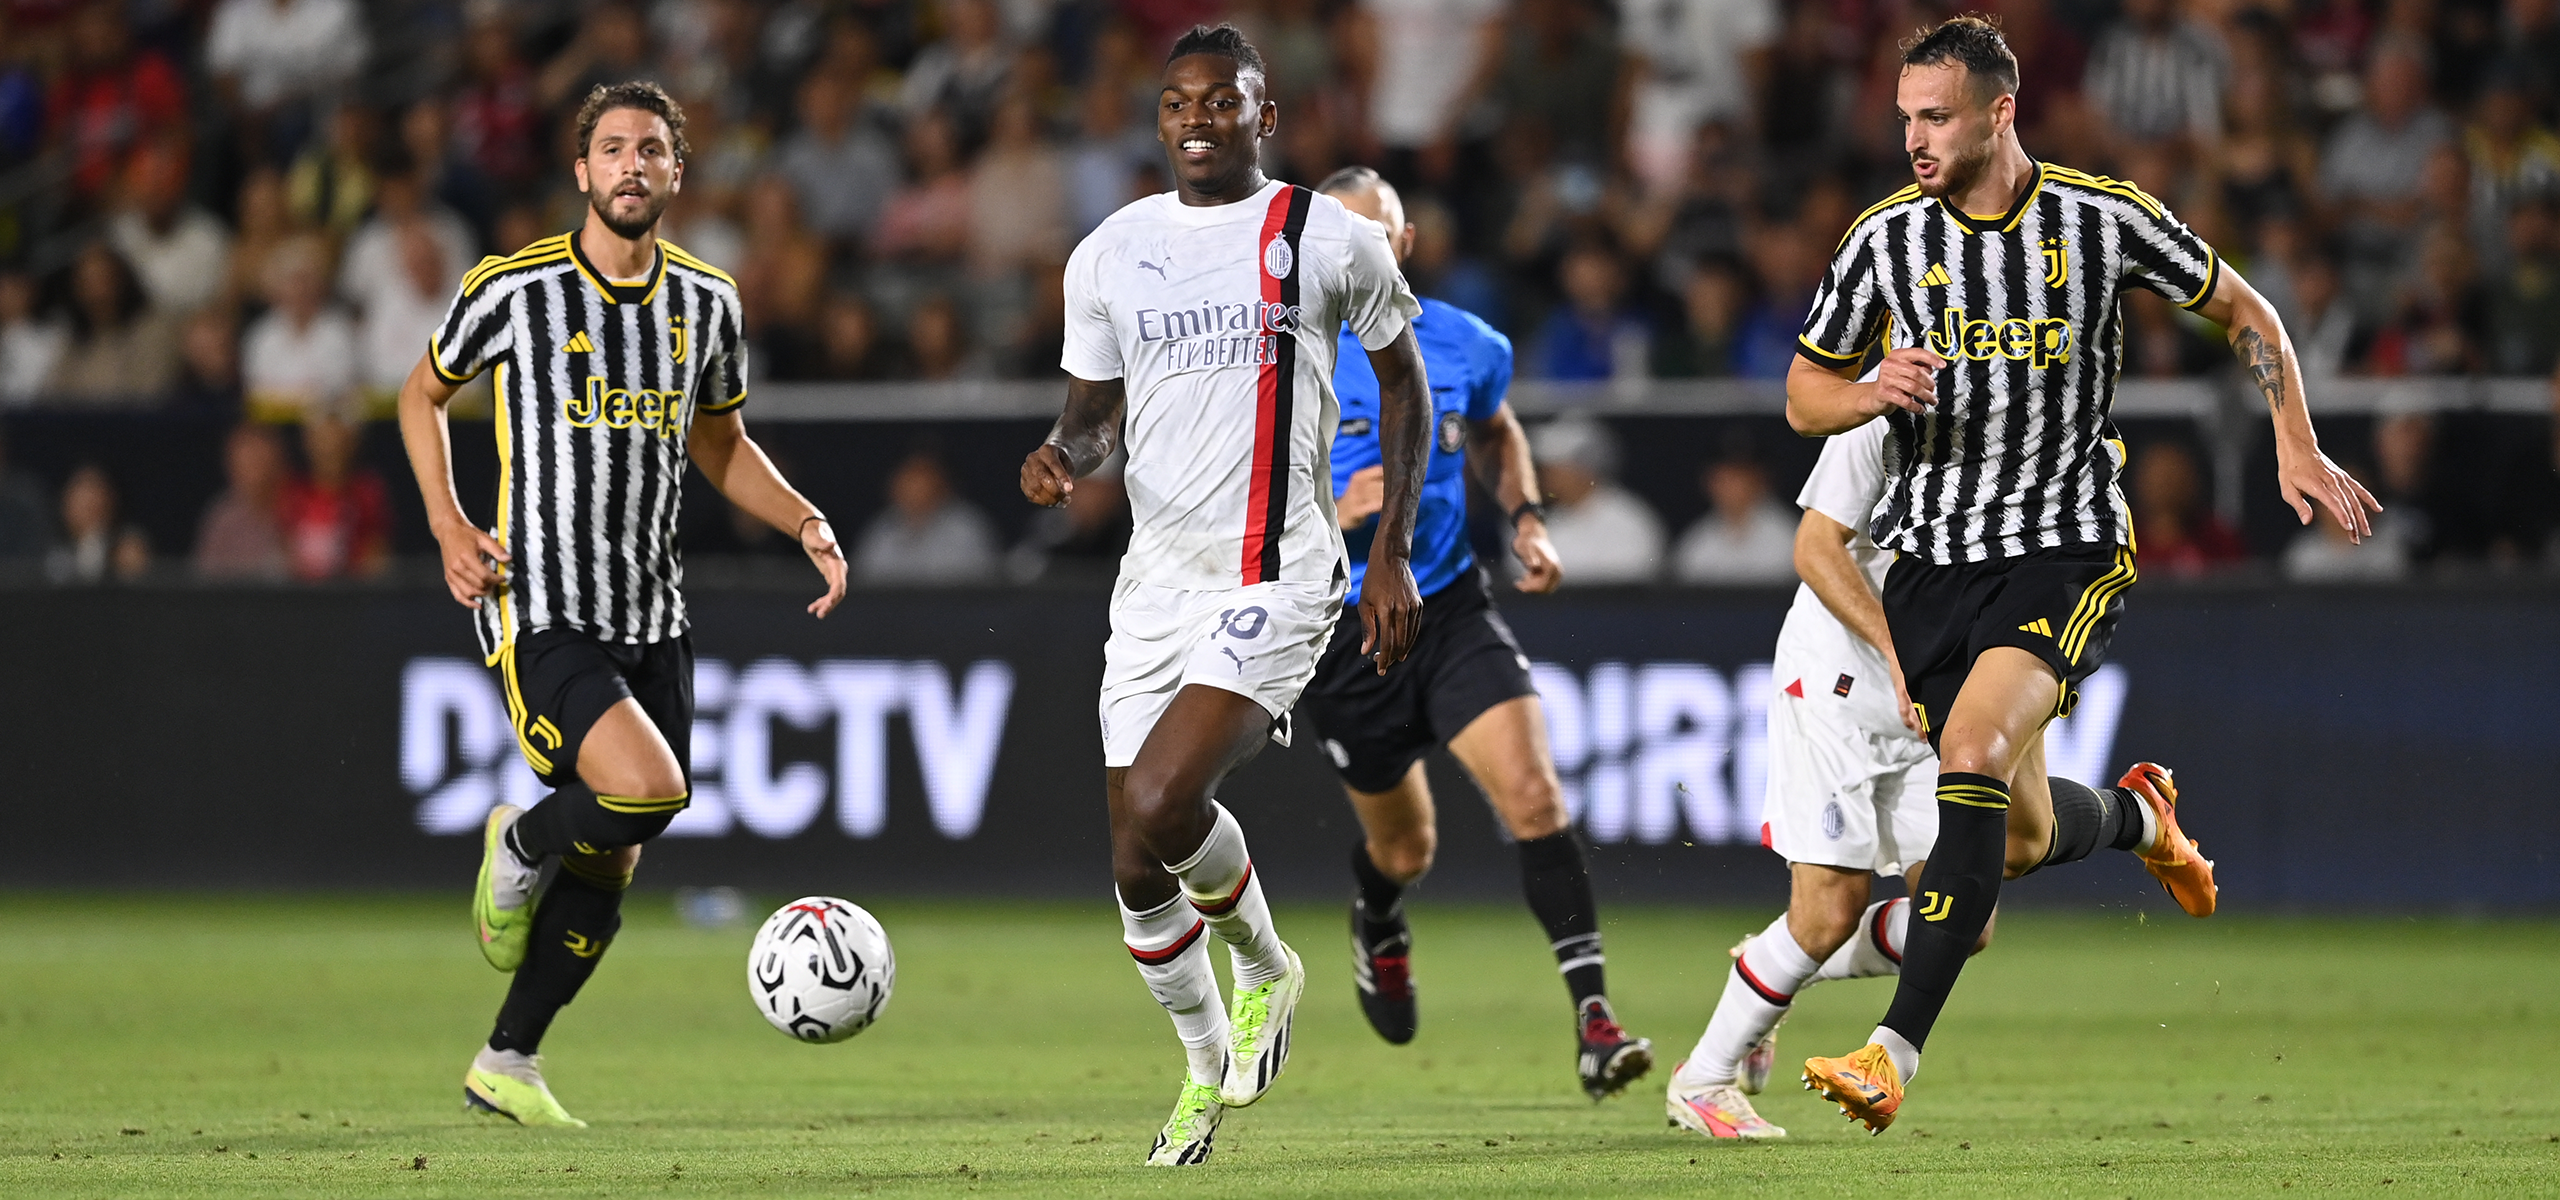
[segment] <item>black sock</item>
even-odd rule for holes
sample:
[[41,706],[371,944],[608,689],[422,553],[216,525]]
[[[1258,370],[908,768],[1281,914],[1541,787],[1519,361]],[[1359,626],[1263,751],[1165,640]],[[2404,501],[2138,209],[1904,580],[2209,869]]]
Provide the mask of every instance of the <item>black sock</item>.
[[2144,830],[2139,798],[2124,788],[2097,789],[2062,777],[2048,777],[2055,817],[2053,843],[2039,867],[2081,860],[2100,847],[2131,851],[2139,842]]
[[620,925],[621,889],[589,881],[578,873],[563,869],[542,897],[535,912],[526,957],[516,972],[489,1041],[490,1048],[534,1054],[557,1012],[574,998],[595,969]]
[[582,783],[573,782],[554,791],[519,817],[509,835],[510,849],[527,863],[538,863],[551,856],[584,853],[644,843],[661,832],[688,803],[688,798],[641,799],[602,797]]
[[1569,829],[1546,837],[1518,842],[1526,900],[1547,934],[1569,992],[1578,1009],[1593,997],[1606,998],[1605,962],[1590,879],[1583,850],[1574,831]]
[[1395,933],[1400,923],[1400,901],[1404,886],[1386,875],[1373,863],[1364,841],[1355,845],[1350,859],[1356,884],[1355,903],[1358,908],[1363,942],[1371,945]]
[[1916,1049],[1922,1046],[1997,902],[2004,869],[2008,789],[1998,778],[1962,773],[1941,773],[1938,790],[1939,831],[1920,882],[1894,998],[1881,1024],[1903,1036]]

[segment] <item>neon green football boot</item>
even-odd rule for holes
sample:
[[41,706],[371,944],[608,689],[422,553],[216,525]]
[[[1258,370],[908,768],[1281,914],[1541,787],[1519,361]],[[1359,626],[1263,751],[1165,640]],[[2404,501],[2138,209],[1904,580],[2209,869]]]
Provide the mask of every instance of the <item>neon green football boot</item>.
[[1214,1134],[1221,1121],[1225,1107],[1220,1100],[1220,1088],[1193,1080],[1186,1074],[1185,1083],[1172,1113],[1155,1142],[1146,1162],[1149,1166],[1184,1166],[1205,1163],[1211,1154]]
[[484,853],[472,902],[480,950],[492,966],[503,972],[515,972],[526,956],[534,909],[534,893],[540,877],[539,866],[526,866],[505,843],[506,834],[525,811],[507,804],[493,807],[484,824]]
[[1238,1108],[1254,1104],[1281,1074],[1288,1059],[1294,1014],[1308,977],[1297,953],[1283,945],[1287,966],[1284,974],[1255,988],[1237,990],[1231,1008],[1232,1043],[1220,1099],[1227,1107]]
[[496,1051],[483,1046],[465,1077],[465,1109],[482,1114],[506,1117],[522,1125],[585,1129],[588,1123],[565,1112],[553,1096],[542,1077],[539,1058],[514,1051]]

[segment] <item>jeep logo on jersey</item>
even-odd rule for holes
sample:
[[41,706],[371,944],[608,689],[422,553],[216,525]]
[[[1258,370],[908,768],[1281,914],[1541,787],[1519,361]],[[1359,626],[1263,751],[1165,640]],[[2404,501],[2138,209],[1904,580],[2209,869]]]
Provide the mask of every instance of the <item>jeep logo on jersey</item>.
[[1267,245],[1263,255],[1264,270],[1274,279],[1288,279],[1294,266],[1294,253],[1284,235],[1275,235]]
[[1453,454],[1459,452],[1465,443],[1466,423],[1462,413],[1448,412],[1440,415],[1436,431],[1438,448],[1443,453]]
[[674,438],[682,418],[683,391],[609,389],[603,376],[590,375],[585,379],[585,392],[568,400],[565,409],[571,425],[578,428],[590,428],[600,423],[611,429],[639,428],[653,431],[663,438]]
[[2032,320],[2021,318],[1967,320],[1961,308],[1951,306],[1944,308],[1940,324],[1927,335],[1928,347],[1944,359],[1982,361],[2001,358],[2013,361],[2030,361],[2036,370],[2070,362],[2073,337],[2069,321],[2060,317]]

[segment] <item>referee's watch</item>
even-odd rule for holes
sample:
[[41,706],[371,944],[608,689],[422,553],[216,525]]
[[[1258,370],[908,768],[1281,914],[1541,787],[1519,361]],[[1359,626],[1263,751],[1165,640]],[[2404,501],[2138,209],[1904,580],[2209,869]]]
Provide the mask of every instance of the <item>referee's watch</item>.
[[1509,523],[1516,530],[1521,519],[1527,515],[1536,515],[1544,522],[1548,512],[1548,505],[1542,501],[1528,500],[1513,508],[1509,514]]

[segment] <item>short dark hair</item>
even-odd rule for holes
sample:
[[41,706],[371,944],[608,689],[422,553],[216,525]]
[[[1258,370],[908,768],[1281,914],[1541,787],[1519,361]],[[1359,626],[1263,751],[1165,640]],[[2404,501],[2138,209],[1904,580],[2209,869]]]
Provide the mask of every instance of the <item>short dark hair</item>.
[[1996,18],[1966,13],[1916,33],[1902,43],[1902,63],[1906,66],[1957,64],[1965,68],[1977,95],[1986,101],[2003,94],[2015,95],[2019,81],[2019,63],[2000,32]]
[[669,126],[674,156],[679,163],[687,160],[690,150],[684,134],[686,119],[681,105],[654,81],[635,80],[611,85],[598,85],[589,92],[577,115],[578,156],[581,160],[587,156],[597,124],[605,113],[618,109],[634,109],[655,113]]
[[1382,176],[1375,170],[1366,166],[1354,165],[1340,168],[1323,179],[1315,189],[1318,193],[1332,195],[1344,193],[1374,190],[1384,183]]
[[1267,71],[1263,57],[1242,31],[1229,22],[1214,27],[1195,25],[1175,42],[1166,60],[1166,65],[1192,54],[1208,54],[1226,57],[1235,62],[1241,75],[1248,73],[1267,81]]

